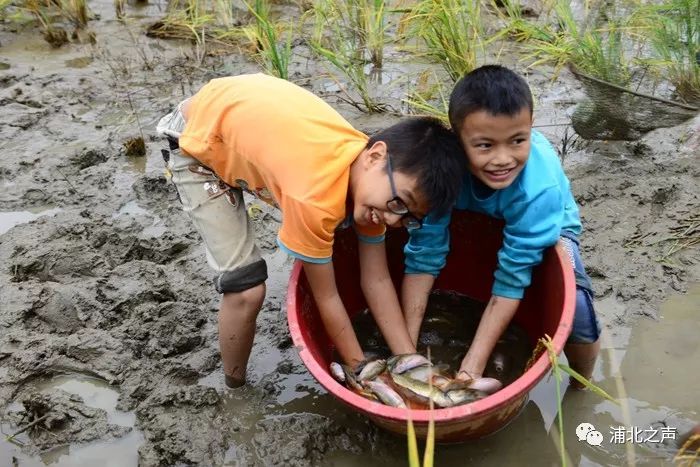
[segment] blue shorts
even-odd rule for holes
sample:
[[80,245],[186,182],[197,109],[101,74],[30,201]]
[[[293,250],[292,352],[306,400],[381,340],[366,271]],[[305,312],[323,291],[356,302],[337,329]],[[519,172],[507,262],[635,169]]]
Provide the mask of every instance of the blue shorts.
[[593,304],[593,296],[591,280],[585,271],[580,255],[578,238],[569,232],[562,232],[562,240],[574,270],[576,282],[576,300],[574,321],[572,331],[567,343],[582,344],[588,344],[596,342],[600,336],[601,328]]

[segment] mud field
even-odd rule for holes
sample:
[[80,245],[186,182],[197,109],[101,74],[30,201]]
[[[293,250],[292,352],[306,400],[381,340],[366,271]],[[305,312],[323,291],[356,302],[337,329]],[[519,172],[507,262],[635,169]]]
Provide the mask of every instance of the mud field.
[[[381,431],[331,398],[309,375],[291,344],[285,317],[285,292],[292,261],[275,249],[279,214],[263,206],[254,219],[260,245],[268,257],[270,279],[249,369],[249,385],[239,390],[224,389],[215,325],[218,302],[200,242],[163,175],[160,147],[154,128],[158,118],[213,77],[257,71],[257,64],[237,51],[202,57],[190,43],[150,39],[143,34],[143,25],[163,14],[157,5],[130,11],[126,25],[115,20],[112,1],[90,3],[99,16],[89,24],[97,42],[76,41],[53,50],[35,29],[4,24],[0,36],[0,402],[3,437],[0,443],[0,465],[273,465],[406,466],[405,441]],[[661,424],[684,431],[698,421],[700,273],[699,247],[683,249],[659,261],[674,244],[667,239],[700,213],[700,117],[681,126],[653,131],[637,142],[590,142],[577,144],[563,159],[583,218],[582,255],[594,282],[600,317],[605,329],[602,355],[594,381],[623,401],[622,410],[587,392],[564,395],[565,433],[573,465],[620,465],[635,457],[637,465],[671,464],[674,443],[638,444],[632,455],[628,446],[609,444],[608,426]],[[557,465],[559,457],[551,428],[557,406],[551,380],[537,386],[523,413],[505,429],[481,442],[437,448],[436,465],[515,465],[530,455],[532,465]],[[552,84],[545,69],[528,76],[537,100],[536,124],[556,145],[562,145],[563,123],[582,94],[578,81],[565,72]],[[340,100],[335,84],[298,44],[291,80],[317,92],[361,130],[371,132],[396,120],[396,115],[366,115]],[[386,88],[386,100],[397,102],[412,70],[397,51],[388,53],[387,75],[397,80]],[[578,443],[573,428],[586,420],[607,436],[599,448]],[[148,156],[136,159],[125,155],[124,143],[143,132]],[[25,425],[25,414],[47,415],[45,427],[5,438]]]

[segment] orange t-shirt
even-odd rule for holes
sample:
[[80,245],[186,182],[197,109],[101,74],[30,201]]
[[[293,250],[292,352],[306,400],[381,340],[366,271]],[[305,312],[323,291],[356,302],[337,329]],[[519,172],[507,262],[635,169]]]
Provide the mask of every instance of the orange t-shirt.
[[[317,262],[327,262],[332,255],[334,231],[346,216],[350,166],[364,148],[368,137],[352,127],[346,120],[319,97],[285,80],[261,74],[255,74],[215,79],[206,84],[190,101],[185,128],[179,140],[180,148],[212,170],[227,184],[249,191],[262,200],[279,207],[282,212],[282,224],[278,234],[278,244],[291,254],[302,259]],[[379,241],[384,235],[384,226],[356,226],[357,234],[368,241]]]

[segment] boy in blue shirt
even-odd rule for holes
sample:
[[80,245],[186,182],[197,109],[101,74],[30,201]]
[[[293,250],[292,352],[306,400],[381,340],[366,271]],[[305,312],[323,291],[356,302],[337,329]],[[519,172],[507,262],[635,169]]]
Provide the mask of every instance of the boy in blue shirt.
[[[544,250],[562,240],[574,268],[577,288],[575,318],[572,333],[564,349],[571,367],[587,378],[591,377],[599,349],[600,328],[592,303],[592,286],[580,258],[578,237],[582,229],[578,210],[558,156],[545,137],[532,129],[533,102],[530,90],[524,79],[507,68],[495,65],[479,67],[465,76],[454,86],[449,105],[449,117],[453,130],[459,134],[468,162],[468,169],[455,208],[480,212],[505,221],[503,245],[499,251],[491,298],[483,314],[474,339],[461,364],[457,377],[464,380],[479,380],[495,345],[514,315],[526,288],[530,285],[532,268],[541,262]],[[405,248],[406,270],[402,293],[402,304],[411,338],[416,344],[427,301],[434,280],[444,266],[449,248],[449,215],[439,218],[429,215],[424,219],[423,228],[410,232],[410,239]],[[495,392],[501,385],[495,382],[489,389]]]

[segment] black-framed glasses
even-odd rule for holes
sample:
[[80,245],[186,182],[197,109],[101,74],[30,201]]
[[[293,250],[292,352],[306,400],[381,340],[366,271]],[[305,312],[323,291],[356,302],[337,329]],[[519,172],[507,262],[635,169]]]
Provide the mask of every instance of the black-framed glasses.
[[393,198],[386,203],[387,209],[394,214],[401,215],[401,225],[410,230],[422,228],[422,220],[410,212],[406,204],[398,195],[393,177],[393,171],[389,154],[387,154],[387,161],[386,166],[391,188]]

